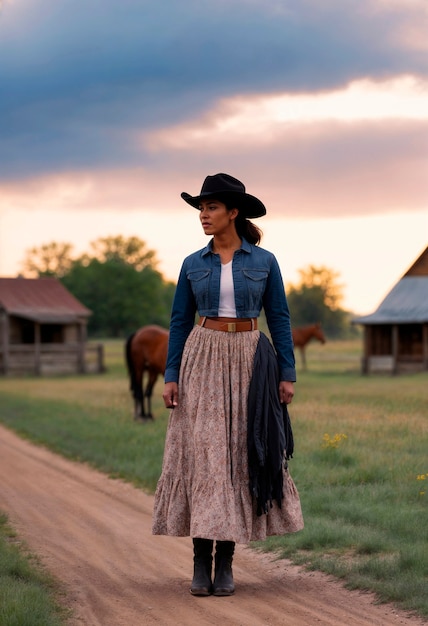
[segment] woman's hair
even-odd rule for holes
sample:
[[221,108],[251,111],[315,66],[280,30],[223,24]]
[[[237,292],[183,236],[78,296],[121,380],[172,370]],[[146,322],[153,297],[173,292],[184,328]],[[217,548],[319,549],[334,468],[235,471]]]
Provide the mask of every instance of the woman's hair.
[[[243,215],[239,213],[235,221],[235,225],[238,236],[243,237],[250,243],[256,245],[260,244],[262,237],[263,233],[261,229],[250,221]],[[227,205],[227,209],[230,210],[234,207],[231,205]]]

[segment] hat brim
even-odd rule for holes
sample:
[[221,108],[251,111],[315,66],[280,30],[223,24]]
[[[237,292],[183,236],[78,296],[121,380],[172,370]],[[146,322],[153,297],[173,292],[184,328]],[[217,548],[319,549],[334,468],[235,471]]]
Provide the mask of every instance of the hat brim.
[[246,218],[256,218],[266,215],[266,208],[262,202],[256,197],[246,193],[240,192],[228,192],[207,193],[196,196],[192,196],[186,192],[182,192],[181,196],[184,201],[195,208],[199,209],[201,201],[212,199],[217,199],[226,203],[232,203]]

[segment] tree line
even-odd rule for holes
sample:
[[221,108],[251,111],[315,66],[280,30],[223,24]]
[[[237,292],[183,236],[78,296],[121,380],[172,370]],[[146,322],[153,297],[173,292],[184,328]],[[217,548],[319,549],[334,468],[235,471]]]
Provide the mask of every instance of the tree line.
[[158,324],[164,327],[168,327],[175,286],[173,282],[165,280],[164,276],[157,269],[158,262],[155,251],[148,249],[146,243],[137,237],[112,237],[100,238],[90,244],[90,251],[78,257],[73,257],[73,248],[71,244],[54,242],[28,250],[22,265],[24,275],[36,277],[50,276],[55,277],[83,304],[93,312],[88,321],[88,337],[125,337],[143,325]]
[[[78,300],[92,311],[88,324],[88,337],[125,337],[144,325],[156,323],[168,329],[173,296],[175,291],[175,283],[167,280],[157,268],[158,260],[155,251],[148,249],[146,243],[137,237],[127,238],[120,236],[100,238],[90,243],[90,251],[77,257],[73,257],[73,246],[68,243],[53,242],[27,250],[22,266],[24,276],[33,277],[53,276],[59,279],[62,283]],[[345,338],[357,332],[350,324],[351,313],[341,308],[343,297],[343,286],[338,282],[339,274],[330,268],[310,266],[299,271],[299,281],[297,285],[287,284],[286,289],[293,325],[297,326],[320,322],[328,338]]]

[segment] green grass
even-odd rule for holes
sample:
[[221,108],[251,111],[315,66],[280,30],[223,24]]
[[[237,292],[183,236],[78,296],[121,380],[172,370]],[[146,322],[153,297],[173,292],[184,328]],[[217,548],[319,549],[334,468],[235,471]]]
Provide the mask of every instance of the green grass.
[[[348,587],[375,591],[381,601],[391,601],[401,608],[428,617],[428,561],[427,540],[428,458],[427,373],[395,377],[380,376],[364,377],[359,373],[361,341],[310,344],[307,354],[308,372],[299,371],[300,361],[297,353],[298,375],[295,399],[290,409],[295,438],[295,453],[290,465],[292,475],[300,492],[306,528],[298,534],[271,538],[255,547],[271,550],[309,568],[322,570],[341,578]],[[161,402],[162,380],[156,386],[153,406],[157,419],[152,423],[141,425],[132,420],[132,404],[123,358],[123,341],[106,341],[105,345],[108,370],[104,375],[42,379],[29,378],[0,380],[1,421],[21,434],[66,456],[87,462],[115,477],[121,477],[150,492],[154,490],[161,468],[163,446],[168,414]]]
[[52,578],[47,574],[38,562],[17,539],[15,534],[7,522],[7,517],[0,513],[0,626],[59,626],[66,618],[67,614],[57,601],[59,597],[59,590]]

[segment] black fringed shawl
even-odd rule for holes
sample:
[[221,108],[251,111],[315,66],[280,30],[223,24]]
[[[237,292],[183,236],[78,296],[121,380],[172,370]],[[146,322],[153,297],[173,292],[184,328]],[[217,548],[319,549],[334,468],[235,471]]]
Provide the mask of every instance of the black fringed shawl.
[[294,445],[291,425],[286,403],[281,404],[279,400],[278,388],[279,384],[279,372],[276,354],[271,343],[265,334],[261,333],[255,355],[252,378],[250,384],[248,398],[248,428],[247,435],[250,490],[253,498],[257,500],[257,516],[267,512],[275,499],[281,508],[283,496],[283,461],[292,457]]

